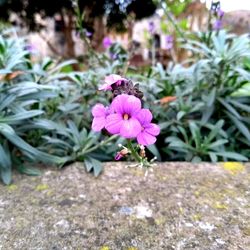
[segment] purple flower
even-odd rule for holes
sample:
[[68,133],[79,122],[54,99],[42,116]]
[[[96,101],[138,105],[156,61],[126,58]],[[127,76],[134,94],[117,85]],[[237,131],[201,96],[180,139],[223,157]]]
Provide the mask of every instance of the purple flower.
[[29,45],[28,43],[25,47],[25,49],[29,51],[29,53],[34,54],[38,51],[37,47],[33,44],[31,42]]
[[149,22],[149,28],[148,26],[149,31],[151,34],[155,33],[155,26],[154,22],[150,21],[152,22]]
[[108,116],[107,115],[106,121],[106,125],[105,127],[109,133],[114,134],[118,134],[123,137],[126,138],[134,138],[140,133],[141,129],[141,125],[137,118],[136,118],[138,114],[141,109],[141,100],[136,97],[132,95],[122,94],[114,98],[114,99],[111,104],[111,106],[115,113]]
[[85,34],[87,37],[91,37],[93,34],[94,33],[87,30],[85,30]]
[[123,155],[119,152],[118,152],[115,157],[116,162],[117,161],[121,159],[122,157],[123,159]]
[[174,41],[173,36],[171,35],[167,35],[165,38],[165,49],[170,50],[168,49],[172,49]]
[[99,90],[105,90],[103,91],[112,90],[112,85],[115,84],[118,86],[122,83],[120,82],[127,80],[119,75],[115,74],[111,74],[111,75],[105,77],[105,81],[104,79],[105,84],[104,84],[101,86],[100,86]]
[[102,130],[105,127],[106,121],[107,116],[111,114],[112,113],[112,109],[108,107],[106,107],[102,104],[96,104],[92,109],[92,115],[94,116],[92,124],[92,130],[96,132],[98,132]]
[[225,12],[219,8],[217,11],[217,15],[220,19],[221,18],[224,16]]
[[159,135],[160,131],[160,127],[157,125],[153,123],[151,123],[152,119],[152,113],[147,109],[141,109],[139,113],[137,114],[137,118],[139,121],[141,125],[141,129],[139,134],[137,136],[137,143],[145,146],[153,144],[156,142],[156,136]]
[[112,42],[110,38],[109,37],[105,37],[103,40],[103,46],[106,50],[107,49],[112,45]]
[[118,59],[118,55],[114,53],[109,53],[110,57],[110,59],[114,60]]
[[213,29],[218,31],[219,30],[222,28],[222,20],[218,19],[214,22],[213,27]]
[[117,152],[116,157],[115,155],[115,160],[119,160],[128,154],[129,152],[127,148],[122,149],[121,151]]

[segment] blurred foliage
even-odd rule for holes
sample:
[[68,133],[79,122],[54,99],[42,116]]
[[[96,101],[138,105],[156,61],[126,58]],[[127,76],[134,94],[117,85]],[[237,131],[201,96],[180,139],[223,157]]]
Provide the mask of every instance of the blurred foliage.
[[[44,58],[40,63],[32,63],[32,54],[26,50],[24,41],[16,38],[15,33],[9,32],[3,32],[0,37],[0,152],[0,175],[5,184],[9,184],[11,180],[11,169],[14,167],[22,173],[33,175],[41,173],[30,165],[41,162],[62,166],[70,162],[81,161],[88,171],[93,171],[96,176],[102,171],[101,163],[97,160],[111,160],[115,150],[115,145],[110,143],[117,138],[111,138],[90,132],[91,114],[90,115],[91,106],[98,101],[107,102],[103,95],[97,95],[97,86],[105,75],[117,70],[123,65],[119,58],[112,64],[113,59],[106,55],[101,58],[108,69],[94,68],[98,62],[93,62],[93,69],[86,72],[70,72],[68,67],[77,61],[65,61],[58,64],[49,58]],[[113,45],[112,52],[116,53],[117,48]]]
[[183,44],[183,48],[193,55],[186,64],[174,64],[170,62],[166,69],[159,63],[155,66],[142,69],[128,67],[129,54],[118,44],[113,44],[104,54],[88,55],[88,68],[82,72],[74,72],[71,67],[76,61],[64,61],[57,63],[49,58],[45,58],[40,62],[32,63],[32,54],[26,50],[24,41],[3,31],[0,37],[0,163],[1,177],[5,183],[10,183],[11,169],[15,166],[21,173],[32,174],[39,174],[38,170],[29,165],[33,163],[44,162],[61,166],[71,162],[80,161],[86,169],[97,175],[102,171],[101,161],[112,160],[117,149],[117,144],[123,142],[123,138],[110,137],[106,134],[95,133],[91,132],[91,108],[98,102],[108,104],[111,97],[109,92],[101,92],[97,90],[106,75],[113,73],[121,74],[139,83],[145,94],[145,105],[153,111],[155,121],[161,126],[161,132],[155,145],[147,148],[148,153],[154,154],[158,159],[176,161],[223,161],[232,160],[245,161],[249,160],[250,150],[250,101],[249,94],[250,72],[250,44],[247,35],[237,37],[222,30],[218,32],[211,32],[209,44],[204,42],[204,34],[199,33]]
[[148,16],[152,15],[156,10],[156,6],[152,0],[144,0],[142,9],[142,0],[136,0],[133,1],[129,0],[124,1],[108,0],[100,0],[96,1],[88,0],[81,0],[77,1],[71,0],[55,0],[52,5],[50,0],[2,0],[0,3],[0,15],[2,20],[8,20],[10,14],[14,13],[32,30],[41,28],[41,24],[38,23],[35,17],[37,13],[43,18],[48,17],[52,17],[58,14],[62,15],[66,15],[74,12],[75,5],[78,4],[80,8],[83,12],[89,12],[91,17],[106,16],[107,18],[107,25],[110,27],[120,28],[121,26],[126,27],[125,21],[130,14],[134,14],[133,15],[135,19],[141,19]]
[[182,13],[184,12],[189,3],[190,3],[194,0],[167,0],[163,1],[159,1],[162,3],[163,2],[165,2],[165,3],[169,9],[172,14],[177,17]]
[[[45,85],[31,80],[26,75],[29,63],[29,52],[24,49],[24,44],[22,40],[7,38],[4,36],[0,36],[0,176],[5,183],[9,184],[11,180],[11,170],[12,166],[16,166],[22,173],[37,174],[38,171],[24,165],[23,164],[24,162],[41,161],[49,163],[62,164],[64,160],[56,156],[52,156],[37,149],[31,145],[28,141],[29,134],[31,133],[32,121],[42,115],[43,111],[39,106],[39,104],[49,98],[53,98],[55,96],[54,91],[54,87]],[[33,134],[33,140],[41,131],[37,131],[38,134]]]
[[[160,122],[162,128],[162,132],[157,144],[159,150],[162,151],[163,160],[212,161],[234,159],[239,161],[248,159],[250,151],[250,103],[249,94],[247,90],[250,78],[250,73],[247,62],[250,57],[249,48],[249,38],[245,35],[239,37],[227,34],[224,30],[217,33],[212,33],[210,46],[200,42],[202,40],[200,36],[188,41],[184,47],[193,53],[192,60],[188,66],[176,65],[170,64],[166,71],[159,63],[149,74],[144,76],[136,75],[137,79],[145,83],[145,85],[148,101],[158,122]],[[167,96],[175,96],[177,99],[170,102],[165,102],[160,105],[153,105],[153,103],[158,103],[162,98]]]

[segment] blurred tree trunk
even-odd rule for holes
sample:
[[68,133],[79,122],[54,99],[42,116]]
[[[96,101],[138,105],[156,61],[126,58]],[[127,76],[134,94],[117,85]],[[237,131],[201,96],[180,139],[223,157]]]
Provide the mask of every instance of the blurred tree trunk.
[[104,51],[103,50],[102,42],[105,36],[106,32],[106,27],[104,22],[104,18],[103,16],[99,16],[93,17],[92,13],[92,9],[88,7],[85,7],[84,12],[84,22],[86,26],[86,27],[90,27],[93,28],[93,35],[90,42],[93,49],[100,52],[100,51]]
[[70,10],[67,14],[67,18],[66,19],[64,15],[62,15],[62,19],[64,23],[64,27],[63,31],[65,38],[65,57],[68,58],[74,58],[76,57],[75,52],[75,47],[74,49],[75,44],[73,38],[74,23],[73,14]]
[[97,16],[99,17],[95,17],[93,22],[94,32],[93,38],[91,42],[92,48],[99,52],[103,51],[103,43],[102,43],[105,36],[106,31],[105,29],[104,18],[101,16]]
[[135,23],[135,15],[133,12],[128,18],[127,22],[128,26],[127,24],[128,39],[130,41],[132,41],[133,37],[133,31]]
[[[65,13],[65,15],[62,14],[62,18],[64,25],[63,31],[65,39],[65,50],[64,57],[69,59],[76,58],[75,49],[75,43],[73,39],[73,32],[75,29],[74,16],[72,12],[73,11],[69,11]],[[80,70],[79,64],[73,64],[72,66],[73,70],[78,71]]]

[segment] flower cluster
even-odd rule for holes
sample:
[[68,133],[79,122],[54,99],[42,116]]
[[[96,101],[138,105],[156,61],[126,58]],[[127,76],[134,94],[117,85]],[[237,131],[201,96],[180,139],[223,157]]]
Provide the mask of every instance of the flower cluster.
[[[105,78],[105,84],[100,87],[99,90],[108,91],[113,91],[113,99],[109,107],[106,107],[102,104],[96,104],[92,109],[93,120],[92,125],[92,130],[98,132],[104,129],[109,133],[114,135],[118,135],[129,140],[136,139],[139,145],[147,146],[156,143],[156,137],[160,132],[159,126],[152,122],[153,117],[151,111],[142,107],[142,101],[143,93],[139,89],[138,85],[134,85],[133,82],[118,75],[113,74]],[[125,147],[116,158],[119,159],[126,154],[123,152],[128,152]]]
[[213,9],[213,13],[216,19],[213,25],[213,30],[217,30],[216,31],[220,30],[223,26],[222,20],[224,16],[225,13],[224,12],[220,7],[221,6],[217,7],[216,7],[214,11]]
[[[124,78],[118,75],[111,75],[105,78],[105,84],[98,89],[103,90],[114,90],[115,96],[109,108],[101,104],[97,104],[93,107],[92,111],[93,119],[92,126],[92,130],[98,132],[105,128],[110,134],[116,134],[128,139],[136,138],[138,143],[142,145],[150,145],[155,143],[156,137],[160,131],[159,126],[151,122],[153,118],[152,114],[149,109],[142,108],[142,104],[140,99],[136,95],[136,90],[134,95],[133,95],[128,93],[133,93],[133,89],[126,83],[131,82]],[[119,86],[123,93],[117,95],[116,92],[120,91],[119,90]],[[128,87],[127,89],[123,86]],[[137,86],[136,89],[139,91]]]
[[174,39],[172,35],[166,35],[165,38],[165,49],[168,50],[172,49],[174,45]]
[[156,29],[155,25],[153,21],[151,21],[150,23],[149,21],[148,28],[149,32],[151,35],[155,33]]

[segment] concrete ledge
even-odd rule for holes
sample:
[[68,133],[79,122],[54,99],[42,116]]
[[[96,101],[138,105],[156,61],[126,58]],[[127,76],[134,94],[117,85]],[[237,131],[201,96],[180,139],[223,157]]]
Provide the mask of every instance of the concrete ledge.
[[47,249],[51,250],[72,249],[87,250],[91,249],[106,250],[152,250],[169,249],[226,250],[250,249],[250,164],[229,163],[213,164],[204,163],[200,164],[182,163],[159,163],[145,180],[142,169],[126,168],[126,163],[106,163],[104,172],[98,179],[86,173],[81,163],[74,164],[60,171],[46,168],[43,175],[39,177],[33,177],[14,175],[14,183],[8,187],[0,185],[0,249],[6,250],[35,249]]

